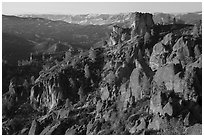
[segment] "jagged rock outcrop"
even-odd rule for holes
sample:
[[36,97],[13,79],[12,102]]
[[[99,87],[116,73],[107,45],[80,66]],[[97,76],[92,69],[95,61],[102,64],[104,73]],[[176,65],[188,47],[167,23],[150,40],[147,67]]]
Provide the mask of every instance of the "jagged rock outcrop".
[[154,45],[152,55],[151,53],[150,60],[150,66],[153,71],[157,70],[157,69],[166,63],[166,59],[168,54],[170,53],[171,49],[172,33],[170,33],[166,35],[163,39],[163,40],[158,43]]
[[130,88],[132,96],[136,99],[134,101],[136,102],[141,99],[148,95],[149,95],[150,83],[148,78],[141,68],[135,68],[132,72],[132,73],[130,77]]
[[[109,134],[117,129],[120,124],[115,122],[120,118],[119,122],[128,118],[131,119],[130,116],[126,116],[122,113],[127,112],[131,114],[135,111],[138,117],[134,121],[130,121],[123,124],[125,134],[147,134],[151,130],[157,132],[161,130],[165,131],[166,130],[165,126],[169,121],[164,121],[162,117],[168,116],[172,117],[176,117],[180,115],[185,118],[188,112],[190,112],[191,117],[195,117],[195,111],[198,112],[197,117],[190,120],[191,125],[194,123],[199,123],[201,118],[201,108],[200,106],[201,94],[200,90],[201,86],[200,78],[198,78],[198,74],[200,74],[200,64],[198,56],[197,57],[193,54],[188,52],[188,50],[179,50],[185,46],[194,50],[193,39],[188,43],[192,45],[186,45],[182,37],[174,37],[174,33],[169,33],[163,36],[163,40],[154,45],[152,53],[150,57],[150,68],[147,62],[141,54],[145,55],[141,47],[145,44],[141,36],[130,41],[126,41],[120,44],[116,43],[115,47],[110,47],[106,48],[106,52],[103,52],[103,57],[105,58],[105,62],[101,69],[103,71],[101,75],[101,82],[98,86],[97,91],[97,96],[90,99],[87,103],[88,93],[86,87],[80,83],[77,84],[77,80],[74,80],[67,85],[74,85],[69,89],[73,91],[75,86],[79,101],[83,97],[83,104],[80,109],[86,108],[89,103],[95,105],[95,110],[91,112],[96,116],[92,117],[92,122],[87,123],[88,128],[84,133],[91,134]],[[89,83],[89,79],[93,79],[93,63],[97,63],[98,54],[97,56],[95,52],[92,56],[89,54],[90,62],[86,62],[82,70],[80,71],[84,78],[82,79]],[[185,55],[194,59],[198,58],[197,60],[183,63],[184,58],[178,58],[179,62],[175,63],[173,54],[178,54],[178,51]],[[51,127],[47,127],[42,134],[54,134],[60,125],[60,124],[55,124]],[[78,127],[73,126],[66,130],[66,134],[78,134]],[[74,110],[76,109],[69,109],[69,112],[64,115],[59,115],[60,118],[71,117]],[[50,98],[54,100],[52,96],[53,90],[52,85],[48,85],[48,91]],[[57,109],[58,101],[54,101],[54,105],[50,104],[47,108],[52,112],[55,105]],[[114,125],[112,128],[108,129],[104,126],[109,123]],[[83,88],[83,94],[78,92],[79,88]],[[152,64],[153,62],[157,65],[156,69]],[[67,94],[66,98],[69,98],[73,103],[73,101]],[[118,33],[117,27],[113,31]],[[141,102],[143,106],[136,106]],[[91,49],[91,53],[92,55],[94,49]],[[60,78],[56,81],[61,82]],[[178,42],[174,42],[176,38]],[[59,82],[59,86],[63,87]],[[58,112],[63,113],[62,110]],[[196,81],[197,85],[193,82]],[[146,105],[144,102],[147,100]],[[120,116],[116,116],[120,113]],[[136,107],[135,110],[132,108]]]
[[131,30],[128,28],[123,28],[116,25],[114,25],[113,28],[112,33],[111,31],[109,45],[115,45],[124,41],[126,41],[130,39],[131,37]]
[[150,34],[152,28],[154,24],[153,19],[153,15],[148,13],[143,13],[135,12],[137,13],[132,13],[131,17],[131,21],[132,25],[131,24],[130,28],[124,28],[117,26],[119,25],[115,25],[114,24],[113,29],[110,35],[109,45],[115,45],[124,41],[126,41],[133,37],[137,35],[143,35],[143,37],[146,33],[146,38],[145,43],[147,43],[147,35]]
[[40,129],[39,125],[40,125],[38,121],[34,120],[33,121],[31,125],[31,127],[29,131],[28,135],[36,135],[40,133],[40,131],[39,133]]
[[[180,28],[170,32],[163,28],[161,32],[156,33],[153,40],[148,41],[148,37],[144,39],[144,35],[152,26],[152,15],[137,13],[135,21],[137,37],[123,39],[121,35],[124,29],[114,25],[113,32],[119,37],[109,46],[105,46],[93,48],[82,54],[73,56],[71,55],[63,61],[56,61],[51,65],[46,67],[39,73],[40,75],[31,86],[29,104],[33,108],[32,113],[38,115],[32,117],[24,129],[21,129],[22,133],[27,134],[39,134],[43,135],[58,134],[75,134],[79,135],[86,134],[92,135],[117,134],[135,135],[158,134],[200,134],[200,125],[202,121],[202,49],[201,36],[195,37],[191,35],[184,35],[183,31],[188,31],[193,28],[186,25],[184,30],[180,33]],[[149,56],[145,54],[148,49]],[[3,125],[9,125],[7,121]],[[7,132],[6,127],[3,132]],[[198,131],[194,130],[197,126]]]
[[152,16],[153,18],[153,15],[148,13],[143,13],[135,12],[137,13],[133,13],[132,16],[132,37],[136,36],[137,35],[145,35],[146,32],[150,32],[151,26],[152,28],[154,24],[153,20]]

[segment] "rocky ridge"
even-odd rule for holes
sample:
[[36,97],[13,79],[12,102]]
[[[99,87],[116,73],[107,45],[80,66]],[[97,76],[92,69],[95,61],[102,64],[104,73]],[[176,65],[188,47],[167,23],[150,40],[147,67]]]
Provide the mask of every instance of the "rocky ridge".
[[[59,134],[71,134],[108,135],[112,134],[116,135],[125,134],[129,135],[166,134],[202,134],[202,38],[201,34],[192,34],[193,26],[185,25],[158,26],[153,24],[151,15],[147,15],[149,19],[142,20],[146,18],[146,14],[138,13],[134,13],[138,20],[135,19],[134,27],[125,28],[114,26],[109,40],[101,47],[92,48],[87,52],[78,55],[66,57],[61,62],[57,62],[49,68],[40,71],[40,76],[31,84],[25,93],[25,85],[20,89],[16,88],[15,81],[11,81],[8,92],[3,96],[5,100],[12,100],[4,102],[12,103],[19,102],[20,106],[14,113],[10,108],[6,108],[4,112],[10,111],[16,118],[6,118],[3,122],[3,134],[27,134],[31,135],[36,134],[44,135]],[[29,116],[29,119],[20,119],[20,114],[23,112]],[[18,128],[22,121],[26,123],[22,128]],[[166,31],[165,27],[171,28]],[[20,104],[19,100],[24,102]],[[157,29],[159,27],[164,29]]]

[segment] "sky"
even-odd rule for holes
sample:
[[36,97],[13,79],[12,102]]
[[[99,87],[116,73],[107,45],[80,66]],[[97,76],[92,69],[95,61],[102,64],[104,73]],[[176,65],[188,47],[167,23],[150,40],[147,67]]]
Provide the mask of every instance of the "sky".
[[115,14],[119,13],[136,12],[134,11],[143,12],[148,12],[153,13],[158,12],[171,13],[192,12],[198,11],[202,11],[202,3],[200,2],[147,2],[97,2],[3,2],[2,5],[2,14],[10,15],[25,14],[100,14],[107,14]]

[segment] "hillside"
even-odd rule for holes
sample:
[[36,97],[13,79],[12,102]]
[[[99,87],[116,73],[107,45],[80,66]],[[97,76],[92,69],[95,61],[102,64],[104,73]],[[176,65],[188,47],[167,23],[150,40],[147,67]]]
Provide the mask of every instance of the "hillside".
[[[92,25],[84,26],[76,24],[71,24],[66,22],[60,21],[52,21],[47,19],[39,18],[24,18],[13,16],[8,16],[2,15],[2,21],[3,43],[3,48],[6,50],[3,50],[4,59],[8,61],[13,64],[13,63],[17,64],[17,60],[28,59],[31,52],[49,52],[50,50],[54,50],[53,47],[56,47],[57,43],[67,43],[63,46],[60,46],[60,51],[66,51],[70,47],[77,49],[88,49],[96,43],[101,41],[107,37],[107,34],[110,30],[108,26],[97,26]],[[15,49],[19,49],[17,51],[22,51],[21,55],[17,52],[18,56],[14,56],[9,54],[15,52]],[[29,48],[25,49],[26,45]],[[25,50],[26,54],[23,54]],[[32,47],[28,45],[32,45]]]
[[23,38],[37,42],[41,42],[47,39],[53,39],[56,41],[69,42],[70,44],[77,45],[75,44],[87,46],[97,42],[107,35],[104,34],[109,31],[108,30],[107,26],[98,26],[90,25],[85,27],[77,24],[72,24],[62,21],[52,21],[47,19],[39,18],[22,18],[14,16],[7,16],[3,15],[2,18],[2,31],[8,33],[16,35]]
[[2,56],[3,60],[5,60],[9,63],[13,64],[17,64],[18,62],[18,60],[28,59],[28,58],[33,50],[34,44],[31,42],[21,37],[18,37],[18,36],[2,32]]
[[[135,12],[133,15],[133,23],[131,29],[114,25],[108,39],[100,46],[92,48],[85,52],[81,51],[76,55],[69,51],[59,55],[51,54],[33,57],[26,65],[22,65],[20,71],[30,70],[29,66],[38,66],[42,65],[42,69],[34,72],[40,72],[38,76],[26,78],[22,77],[22,83],[18,79],[21,75],[15,77],[10,80],[9,89],[3,96],[2,111],[2,130],[3,134],[16,135],[202,135],[202,39],[201,26],[197,27],[185,24],[181,24],[155,25],[152,14]],[[35,59],[40,57],[40,61]]]

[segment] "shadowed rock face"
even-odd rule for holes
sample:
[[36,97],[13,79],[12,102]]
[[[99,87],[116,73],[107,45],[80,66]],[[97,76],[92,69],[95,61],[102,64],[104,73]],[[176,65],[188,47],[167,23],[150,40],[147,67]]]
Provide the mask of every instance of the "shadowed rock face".
[[145,35],[146,32],[150,32],[150,30],[153,26],[154,24],[153,19],[153,15],[148,13],[143,13],[135,12],[137,13],[133,13],[132,16],[132,34],[135,35]]
[[[15,119],[11,118],[7,120],[3,123],[3,134],[88,134],[92,135],[111,134],[125,134],[129,135],[154,134],[200,134],[202,115],[202,47],[201,36],[193,37],[191,33],[192,28],[187,25],[170,32],[166,30],[165,26],[160,25],[160,29],[155,35],[150,35],[148,44],[145,42],[143,32],[134,37],[121,40],[121,38],[125,28],[114,26],[113,31],[116,35],[121,37],[117,39],[115,44],[109,43],[101,47],[93,48],[89,51],[79,55],[70,55],[61,61],[46,61],[51,64],[50,67],[45,67],[39,72],[40,76],[30,86],[30,94],[26,96],[28,100],[24,105],[20,103],[18,113],[14,112]],[[20,94],[11,84],[10,91],[4,95],[6,104],[14,105],[7,100],[22,99]],[[27,106],[33,107],[29,114],[22,129],[18,128],[23,119],[19,116],[26,111]],[[142,22],[146,21],[146,26],[151,26],[149,14],[135,13],[137,18],[141,18]],[[148,27],[145,28],[138,19],[138,28],[147,31]],[[4,104],[5,110],[16,109],[15,106],[6,108]],[[145,50],[149,50],[149,55],[146,54]],[[152,36],[155,40],[150,40]]]

